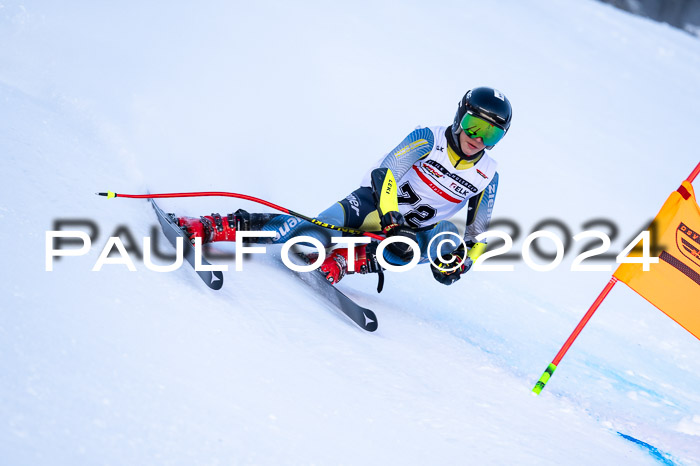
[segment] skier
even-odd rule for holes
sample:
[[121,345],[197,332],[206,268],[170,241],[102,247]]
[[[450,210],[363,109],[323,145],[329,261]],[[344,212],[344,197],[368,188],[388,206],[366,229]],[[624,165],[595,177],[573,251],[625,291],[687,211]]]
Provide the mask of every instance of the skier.
[[[513,116],[509,100],[498,90],[488,87],[478,87],[467,92],[460,101],[451,127],[418,127],[390,152],[384,156],[365,175],[359,188],[318,215],[317,219],[330,224],[368,231],[383,232],[387,237],[402,236],[416,241],[420,247],[420,264],[438,258],[437,262],[431,262],[432,273],[436,280],[447,285],[452,284],[471,268],[472,264],[485,249],[485,242],[477,242],[476,237],[488,228],[498,184],[497,164],[487,153],[508,131]],[[322,228],[292,216],[280,214],[254,213],[239,210],[223,218],[218,213],[198,218],[180,217],[177,222],[190,238],[201,237],[203,242],[235,241],[236,231],[276,231],[276,238],[247,238],[246,241],[261,243],[283,243],[294,236],[306,235],[319,239],[325,247],[331,246],[331,236],[343,233]],[[452,244],[452,251],[438,251],[434,243],[429,254],[428,247],[431,239],[442,233],[457,233],[457,227],[447,220],[464,208],[468,208],[464,244]],[[339,247],[332,250],[319,269],[330,283],[338,283],[348,272],[348,248]],[[380,273],[380,283],[382,270],[376,258],[377,241],[354,247],[355,273]],[[389,264],[405,265],[413,258],[413,250],[404,242],[394,242],[384,249],[384,258]],[[394,180],[399,187],[388,193],[381,188]]]

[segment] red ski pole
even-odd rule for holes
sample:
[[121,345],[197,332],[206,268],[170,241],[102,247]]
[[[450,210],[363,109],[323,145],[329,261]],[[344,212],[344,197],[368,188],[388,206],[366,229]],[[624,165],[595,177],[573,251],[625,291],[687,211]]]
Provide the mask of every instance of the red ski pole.
[[176,193],[148,194],[121,194],[110,191],[97,193],[95,194],[109,198],[117,198],[115,197],[144,199],[155,198],[169,198],[192,197],[231,197],[255,202],[272,208],[286,214],[302,219],[320,227],[343,232],[352,235],[365,236],[382,241],[384,237],[373,233],[329,224],[318,219],[306,216],[286,208],[264,200],[255,197],[242,194],[227,192],[198,192]]

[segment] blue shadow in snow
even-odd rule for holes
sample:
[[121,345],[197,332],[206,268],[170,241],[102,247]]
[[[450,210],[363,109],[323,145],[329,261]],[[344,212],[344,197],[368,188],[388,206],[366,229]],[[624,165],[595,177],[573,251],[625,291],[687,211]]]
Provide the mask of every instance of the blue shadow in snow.
[[670,466],[674,466],[677,464],[672,460],[672,456],[669,454],[661,451],[652,445],[620,432],[616,433],[621,436],[621,437],[635,444],[648,451],[651,456],[662,464]]

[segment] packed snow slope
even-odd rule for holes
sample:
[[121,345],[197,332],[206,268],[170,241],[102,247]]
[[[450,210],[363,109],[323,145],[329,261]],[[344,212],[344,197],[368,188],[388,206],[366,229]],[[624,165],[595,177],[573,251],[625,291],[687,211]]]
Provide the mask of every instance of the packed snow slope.
[[[699,161],[700,41],[667,26],[629,15],[594,1],[495,2],[295,2],[78,2],[3,2],[0,9],[0,259],[0,456],[3,465],[85,464],[700,464],[700,342],[626,287],[618,284],[579,338],[540,397],[530,394],[534,383],[609,278],[611,272],[573,272],[568,269],[582,245],[574,244],[561,265],[549,272],[535,272],[515,257],[513,272],[471,272],[450,288],[436,283],[426,267],[387,276],[384,293],[375,294],[375,277],[352,275],[339,285],[349,296],[378,313],[379,330],[372,335],[356,328],[278,261],[279,248],[245,262],[243,272],[227,271],[223,290],[211,292],[187,266],[171,273],[151,272],[136,258],[136,272],[109,263],[99,272],[90,271],[112,232],[128,229],[138,246],[157,223],[148,202],[93,196],[106,190],[128,193],[214,190],[247,193],[313,216],[355,188],[368,166],[418,125],[450,124],[457,101],[470,86],[491,85],[506,93],[515,107],[512,129],[491,154],[498,160],[501,179],[494,216],[514,221],[521,230],[512,250],[518,254],[524,238],[543,218],[559,219],[570,231],[548,227],[563,238],[583,231],[592,219],[608,219],[619,229],[610,252],[619,253]],[[100,228],[87,255],[56,259],[52,273],[45,270],[45,234],[60,220],[91,220]],[[165,210],[192,215],[264,208],[228,198],[163,200]]]

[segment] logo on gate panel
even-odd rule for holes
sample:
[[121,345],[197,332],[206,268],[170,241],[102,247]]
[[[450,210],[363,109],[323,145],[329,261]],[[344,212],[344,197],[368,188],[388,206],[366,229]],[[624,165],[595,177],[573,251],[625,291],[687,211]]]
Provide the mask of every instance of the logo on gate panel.
[[678,226],[676,233],[677,246],[679,250],[683,255],[683,256],[692,261],[696,265],[700,266],[700,232],[693,230],[682,222]]

